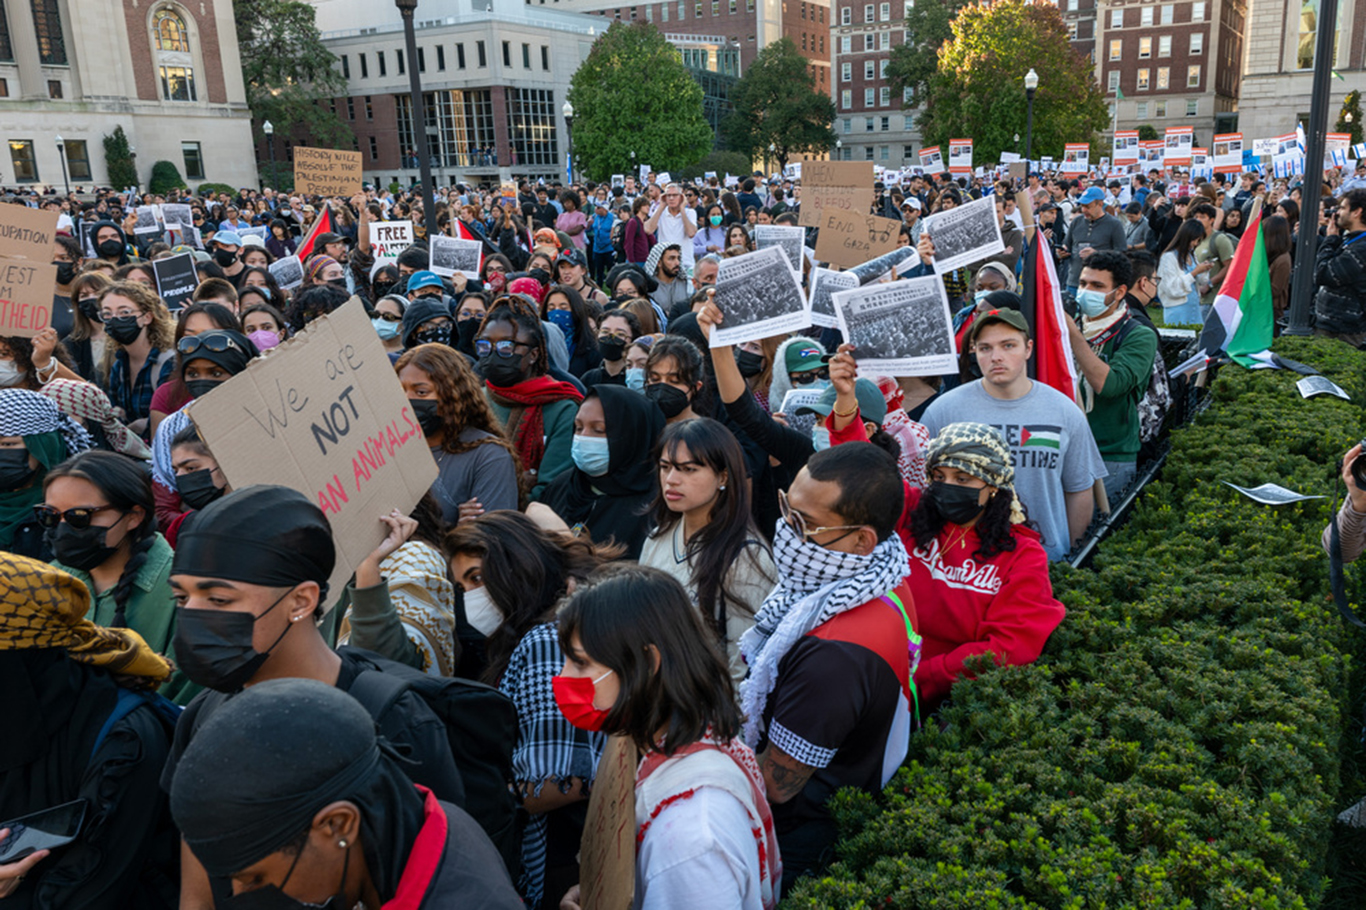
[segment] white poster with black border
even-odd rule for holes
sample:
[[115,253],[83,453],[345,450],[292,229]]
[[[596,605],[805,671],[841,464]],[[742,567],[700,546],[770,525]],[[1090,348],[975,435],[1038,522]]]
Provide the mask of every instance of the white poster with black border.
[[939,375],[956,370],[957,360],[947,298],[941,278],[936,275],[865,286],[832,294],[840,330],[847,341],[855,346],[854,355],[861,370],[877,375],[910,376]]
[[436,235],[431,238],[429,269],[441,277],[450,277],[458,273],[469,279],[478,279],[483,245],[480,240],[468,240],[440,235]]
[[299,286],[303,279],[303,267],[297,256],[288,255],[268,265],[269,271],[274,276],[279,287],[283,290],[289,290]]
[[771,225],[755,224],[754,229],[754,241],[756,249],[763,249],[772,246],[780,248],[783,252],[793,270],[800,276],[802,272],[802,261],[805,244],[805,229],[799,226],[783,225]]
[[157,207],[152,205],[136,207],[135,211],[136,221],[134,229],[134,233],[139,235],[160,233],[162,229],[157,219]]
[[711,347],[728,346],[800,330],[812,324],[806,299],[782,249],[773,246],[720,261],[716,283],[715,302],[724,314],[724,323],[712,330],[710,342]]
[[169,227],[174,224],[184,225],[187,230],[193,227],[193,217],[190,205],[181,203],[164,203],[162,207],[162,215],[164,223]]
[[860,285],[859,277],[851,272],[816,267],[811,271],[809,298],[810,317],[813,324],[827,328],[838,328],[838,322],[831,297],[834,292],[856,288]]
[[1325,394],[1331,395],[1350,401],[1350,396],[1339,386],[1327,377],[1319,375],[1305,377],[1297,381],[1296,386],[1303,399]]
[[924,230],[929,233],[935,248],[934,268],[937,273],[942,274],[1003,252],[1005,248],[1002,240],[993,197],[987,196],[978,200],[934,214],[927,219]]

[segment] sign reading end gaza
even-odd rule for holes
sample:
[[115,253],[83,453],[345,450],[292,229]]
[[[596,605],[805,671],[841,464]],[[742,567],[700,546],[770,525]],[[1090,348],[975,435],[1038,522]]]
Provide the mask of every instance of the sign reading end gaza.
[[300,491],[321,508],[331,524],[338,557],[328,599],[333,603],[356,567],[386,536],[380,516],[396,508],[408,514],[437,477],[437,468],[406,397],[359,298],[353,297],[346,305],[309,325],[306,330],[192,404],[188,413],[234,489],[256,484],[278,484]]
[[309,195],[334,196],[352,196],[362,190],[362,156],[360,152],[296,146],[293,150],[295,191]]

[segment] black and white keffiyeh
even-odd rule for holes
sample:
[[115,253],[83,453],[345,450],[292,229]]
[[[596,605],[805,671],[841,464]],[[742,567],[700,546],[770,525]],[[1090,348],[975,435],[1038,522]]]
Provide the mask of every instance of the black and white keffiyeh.
[[61,411],[51,399],[39,393],[21,389],[2,389],[0,393],[0,436],[28,436],[54,432],[61,433],[69,457],[94,447],[93,439],[85,429]]
[[780,575],[779,583],[758,611],[754,626],[742,636],[739,646],[750,672],[740,687],[740,703],[745,716],[744,741],[752,748],[758,748],[765,706],[776,682],[779,662],[803,635],[834,617],[895,589],[909,573],[909,557],[899,536],[893,533],[866,556],[839,552],[802,541],[788,524],[780,520],[774,540],[774,559]]

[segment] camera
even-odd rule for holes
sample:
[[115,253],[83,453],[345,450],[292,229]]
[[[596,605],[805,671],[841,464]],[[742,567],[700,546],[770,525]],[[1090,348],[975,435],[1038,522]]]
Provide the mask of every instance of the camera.
[[1351,462],[1350,468],[1353,480],[1357,487],[1362,490],[1366,490],[1366,439],[1361,439],[1358,444],[1362,448],[1362,452]]

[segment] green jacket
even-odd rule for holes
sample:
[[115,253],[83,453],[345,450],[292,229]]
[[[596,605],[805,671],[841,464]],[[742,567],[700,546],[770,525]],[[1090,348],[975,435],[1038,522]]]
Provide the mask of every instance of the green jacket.
[[[542,406],[545,437],[545,451],[539,467],[522,464],[522,471],[537,468],[536,480],[530,492],[530,500],[539,500],[546,486],[560,473],[572,465],[571,448],[574,429],[574,419],[578,409],[577,403],[567,398]],[[510,410],[500,405],[489,395],[488,399],[493,411],[503,426],[507,428]]]
[[1102,389],[1097,390],[1093,407],[1086,417],[1103,460],[1118,462],[1135,462],[1141,443],[1137,405],[1148,389],[1158,342],[1155,332],[1130,318],[1132,325],[1126,331],[1105,342],[1097,353],[1101,360],[1109,364],[1110,370]]

